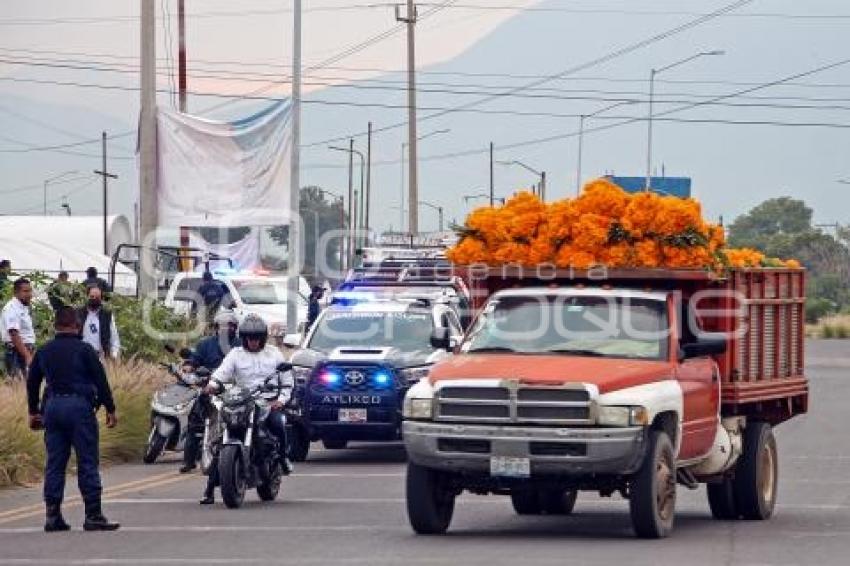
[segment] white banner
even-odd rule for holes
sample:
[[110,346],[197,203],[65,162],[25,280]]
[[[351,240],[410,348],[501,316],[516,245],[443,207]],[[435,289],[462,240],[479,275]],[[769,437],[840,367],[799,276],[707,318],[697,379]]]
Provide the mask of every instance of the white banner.
[[179,113],[169,108],[159,108],[157,117],[158,137],[158,197],[159,225],[165,227],[194,226],[251,226],[289,223],[280,218],[279,211],[289,210],[291,131],[291,103],[287,100],[275,103],[265,110],[248,118],[231,122],[217,122]]

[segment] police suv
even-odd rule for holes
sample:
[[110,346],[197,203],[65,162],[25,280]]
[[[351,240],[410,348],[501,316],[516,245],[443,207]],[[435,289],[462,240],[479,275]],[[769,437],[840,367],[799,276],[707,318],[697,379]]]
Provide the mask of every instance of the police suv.
[[336,294],[331,305],[323,311],[298,347],[297,336],[287,336],[286,342],[299,348],[291,358],[296,386],[295,396],[300,415],[291,428],[292,459],[306,459],[310,441],[321,440],[327,449],[344,449],[349,441],[393,441],[401,438],[401,408],[405,394],[411,386],[426,376],[432,364],[450,355],[463,334],[457,313],[450,305],[430,298],[383,300],[379,298],[363,301],[360,295]]

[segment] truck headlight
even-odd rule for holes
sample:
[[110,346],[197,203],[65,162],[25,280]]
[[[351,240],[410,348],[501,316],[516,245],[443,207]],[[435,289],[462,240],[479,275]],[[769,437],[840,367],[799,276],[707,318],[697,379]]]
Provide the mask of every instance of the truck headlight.
[[649,414],[645,407],[638,406],[599,406],[597,413],[597,424],[604,426],[627,427],[632,426],[647,426],[649,423]]
[[405,385],[412,385],[419,382],[419,381],[427,376],[431,366],[422,366],[420,367],[416,367],[404,369],[399,371],[399,374]]
[[403,407],[403,417],[408,419],[419,420],[428,420],[432,418],[433,414],[433,402],[432,398],[406,398]]

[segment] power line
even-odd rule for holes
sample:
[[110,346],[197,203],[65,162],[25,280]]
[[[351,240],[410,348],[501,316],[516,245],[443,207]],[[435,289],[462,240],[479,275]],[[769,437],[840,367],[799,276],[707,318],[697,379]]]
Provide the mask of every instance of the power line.
[[[65,198],[78,193],[93,185],[99,179],[94,178],[81,185],[73,188],[63,195],[58,198],[52,199],[47,201],[48,206],[62,202]],[[38,210],[43,207],[43,203],[14,212],[12,214],[27,214]]]
[[[707,15],[702,16],[622,48],[617,49],[602,56],[587,62],[564,70],[564,71],[535,80],[525,85],[507,89],[504,93],[491,95],[456,107],[421,117],[418,121],[421,122],[446,115],[453,112],[486,103],[506,94],[522,91],[527,88],[536,87],[556,79],[583,71],[608,62],[701,25],[724,14],[731,12],[753,2],[753,0],[737,0]],[[318,146],[341,141],[354,137],[362,137],[367,132],[361,132],[356,134],[336,137],[305,145],[304,147]],[[406,126],[406,121],[372,129],[372,133],[384,132]]]
[[[83,146],[98,142],[102,142],[102,138],[81,141],[64,144],[45,146],[34,146],[25,142],[18,141],[3,137],[3,139],[24,145],[29,146],[27,149],[0,149],[0,152],[7,153],[26,153],[32,151],[43,151],[64,149]],[[135,134],[135,131],[130,131],[119,134],[110,136],[106,139],[117,139],[129,136]],[[5,80],[5,78],[0,78],[1,79]]]

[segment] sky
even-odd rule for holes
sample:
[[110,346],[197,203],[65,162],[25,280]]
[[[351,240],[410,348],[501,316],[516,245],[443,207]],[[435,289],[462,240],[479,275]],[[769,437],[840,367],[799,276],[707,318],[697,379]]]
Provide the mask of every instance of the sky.
[[[420,191],[423,199],[445,208],[447,218],[461,220],[469,208],[462,195],[480,193],[488,185],[487,145],[494,142],[498,161],[518,160],[548,173],[550,198],[574,194],[576,185],[578,117],[619,102],[624,104],[586,121],[582,169],[584,180],[606,173],[644,175],[646,154],[647,79],[650,71],[702,51],[724,50],[723,56],[703,57],[657,75],[656,113],[672,112],[655,123],[653,167],[660,172],[694,178],[694,192],[711,218],[732,219],[767,198],[788,195],[803,199],[814,208],[817,222],[849,222],[850,186],[836,182],[850,176],[850,64],[770,86],[765,85],[850,58],[850,9],[843,0],[754,0],[729,13],[663,38],[659,37],[734,0],[489,0],[459,0],[437,11],[437,2],[421,4],[417,38],[421,134],[442,131],[421,143]],[[5,1],[0,23],[0,213],[41,213],[47,178],[49,212],[58,215],[64,194],[75,214],[100,213],[100,184],[89,172],[100,167],[100,142],[47,150],[42,148],[95,140],[103,130],[120,137],[109,141],[109,168],[120,176],[110,188],[111,207],[130,215],[137,175],[133,153],[138,101],[138,3],[132,0]],[[352,0],[304,0],[305,97],[302,182],[341,192],[347,184],[346,158],[327,149],[327,144],[355,135],[358,149],[366,149],[361,134],[370,120],[380,132],[373,139],[373,217],[378,228],[398,227],[402,182],[401,145],[405,138],[405,38],[389,4]],[[251,112],[266,101],[236,102],[210,94],[243,95],[265,87],[260,96],[284,96],[288,87],[268,82],[288,75],[291,50],[291,2],[275,0],[209,0],[187,0],[190,92],[190,112],[214,118],[231,118]],[[176,0],[157,0],[160,88],[171,89],[176,56]],[[502,197],[535,181],[534,175],[518,166],[496,165],[496,193]],[[422,229],[436,228],[436,212],[420,210]],[[374,37],[374,43],[340,58],[341,53]],[[163,92],[158,104],[174,104],[174,98]],[[720,97],[719,104],[693,105]],[[596,131],[630,119],[631,123]],[[444,112],[467,104],[465,111]]]

